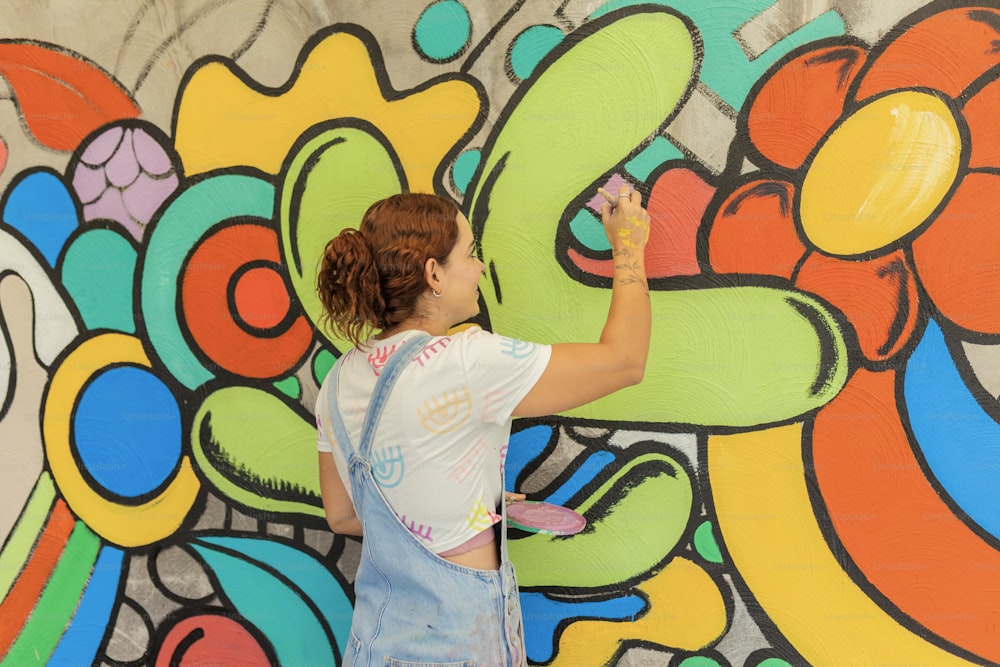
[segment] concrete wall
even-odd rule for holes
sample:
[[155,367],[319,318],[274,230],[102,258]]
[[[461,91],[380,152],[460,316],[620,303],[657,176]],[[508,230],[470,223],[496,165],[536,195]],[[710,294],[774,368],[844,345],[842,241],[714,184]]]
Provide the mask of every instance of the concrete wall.
[[319,383],[345,345],[318,327],[314,263],[327,238],[356,222],[370,201],[403,189],[437,192],[458,201],[474,225],[487,267],[480,324],[525,340],[553,343],[597,339],[607,306],[611,260],[592,198],[597,188],[627,182],[642,191],[655,223],[647,255],[655,319],[650,366],[642,384],[563,416],[514,422],[507,473],[516,490],[581,510],[590,527],[575,537],[519,536],[514,542],[532,664],[653,666],[918,665],[1000,662],[997,472],[1000,467],[1000,306],[1000,4],[920,1],[551,0],[136,0],[20,2],[0,2],[0,487],[0,652],[4,665],[326,665],[338,663],[347,639],[359,542],[326,531],[317,489],[313,404]]

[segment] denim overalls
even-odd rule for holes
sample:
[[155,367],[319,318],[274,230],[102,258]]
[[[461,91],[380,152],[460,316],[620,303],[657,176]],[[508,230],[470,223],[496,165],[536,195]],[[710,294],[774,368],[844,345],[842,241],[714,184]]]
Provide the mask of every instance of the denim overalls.
[[[348,435],[336,399],[341,362],[337,363],[331,372],[329,399],[332,428],[348,462],[354,506],[364,528],[362,554],[355,582],[356,599],[349,644],[344,657],[343,667],[519,667],[526,665],[518,591],[513,567],[508,558],[505,524],[500,523],[500,569],[496,571],[462,567],[434,554],[412,534],[390,508],[373,476],[369,453],[386,399],[398,376],[431,337],[425,333],[407,341],[392,355],[380,373],[364,422],[360,446],[355,452]],[[506,522],[506,508],[501,511]]]

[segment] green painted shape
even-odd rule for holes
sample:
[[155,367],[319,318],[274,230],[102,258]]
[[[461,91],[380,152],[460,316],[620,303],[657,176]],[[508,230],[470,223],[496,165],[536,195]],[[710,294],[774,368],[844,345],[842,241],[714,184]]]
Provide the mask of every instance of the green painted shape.
[[720,667],[720,663],[715,659],[708,656],[702,656],[697,655],[683,658],[677,667]]
[[205,398],[194,417],[191,434],[192,451],[199,470],[220,495],[252,509],[270,513],[301,514],[322,518],[324,514],[320,494],[317,463],[315,426],[296,413],[279,397],[252,387],[231,386],[218,389]]
[[55,486],[49,473],[42,471],[22,512],[0,551],[0,600],[5,598],[28,559],[51,512],[55,497]]
[[345,350],[353,347],[345,340],[319,323],[324,310],[315,291],[319,263],[327,242],[344,228],[357,228],[365,211],[375,201],[405,190],[405,179],[398,169],[399,160],[383,137],[355,127],[335,126],[307,140],[291,157],[282,172],[279,211],[280,235],[283,255],[293,289],[307,316],[321,334],[338,349]]
[[179,276],[186,256],[199,239],[215,225],[235,217],[257,218],[257,222],[269,224],[274,204],[274,190],[271,184],[258,177],[240,174],[224,174],[209,177],[192,185],[171,202],[149,233],[141,271],[141,310],[149,340],[162,363],[182,385],[191,389],[199,387],[214,376],[193,353],[182,333],[178,309]]
[[769,657],[758,663],[755,667],[794,667],[791,663],[781,658]]
[[273,647],[280,665],[332,665],[336,663],[330,639],[323,624],[307,603],[307,593],[295,587],[279,572],[274,574],[242,554],[225,551],[215,546],[196,541],[190,544],[212,569],[224,594],[239,613],[264,634]]
[[320,349],[316,354],[313,360],[313,376],[318,385],[322,383],[335,363],[337,358],[330,350],[324,349]]
[[696,528],[693,539],[695,548],[699,555],[708,562],[717,563],[722,563],[722,556],[715,536],[713,522],[706,520]]
[[509,551],[517,569],[519,584],[522,588],[544,587],[593,588],[620,586],[621,582],[647,576],[676,546],[686,527],[691,511],[693,495],[690,479],[681,466],[667,456],[653,453],[631,459],[575,509],[585,515],[609,493],[621,496],[603,516],[595,519],[588,516],[589,525],[583,532],[568,538],[537,534],[509,541]]
[[89,579],[101,545],[100,539],[82,522],[77,522],[57,563],[35,607],[27,619],[22,630],[4,658],[4,664],[17,665],[45,664],[54,651],[59,641],[73,617]]
[[302,394],[301,384],[296,376],[290,376],[283,379],[273,382],[273,386],[280,392],[289,397],[296,400],[300,398]]
[[138,252],[123,235],[110,229],[92,228],[75,237],[67,248],[59,266],[61,283],[65,286],[77,308],[87,329],[109,329],[133,334],[136,330],[133,313],[133,285]]
[[[599,340],[610,298],[608,290],[583,285],[570,278],[554,257],[553,248],[563,214],[602,175],[617,167],[642,140],[657,131],[696,78],[693,37],[682,19],[655,7],[643,6],[612,22],[575,43],[538,75],[506,121],[498,124],[468,207],[474,228],[480,231],[485,263],[496,273],[499,290],[485,281],[482,292],[495,331],[544,344]],[[847,349],[837,322],[820,302],[798,291],[760,287],[733,287],[652,292],[653,324],[651,351],[644,382],[565,413],[580,418],[638,422],[662,422],[709,426],[751,426],[794,418],[822,406],[838,393],[848,375]]]

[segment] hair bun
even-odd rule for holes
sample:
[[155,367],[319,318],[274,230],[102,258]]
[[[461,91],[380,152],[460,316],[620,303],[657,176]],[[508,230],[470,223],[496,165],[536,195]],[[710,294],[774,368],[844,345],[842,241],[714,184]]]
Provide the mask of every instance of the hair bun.
[[331,323],[339,330],[351,333],[353,337],[359,338],[368,330],[381,327],[384,316],[385,306],[382,296],[379,275],[370,245],[360,231],[348,228],[343,230],[329,241],[324,251],[319,269],[317,288],[320,299]]

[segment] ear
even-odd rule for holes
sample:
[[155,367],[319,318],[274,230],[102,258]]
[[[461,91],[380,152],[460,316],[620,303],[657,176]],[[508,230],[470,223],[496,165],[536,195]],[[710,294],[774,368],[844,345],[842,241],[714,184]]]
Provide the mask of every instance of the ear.
[[424,275],[425,281],[429,288],[433,290],[439,290],[441,285],[440,274],[440,264],[435,258],[431,257],[426,260],[424,267]]

